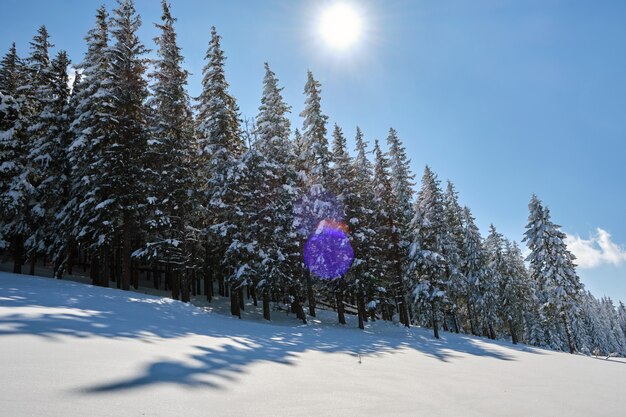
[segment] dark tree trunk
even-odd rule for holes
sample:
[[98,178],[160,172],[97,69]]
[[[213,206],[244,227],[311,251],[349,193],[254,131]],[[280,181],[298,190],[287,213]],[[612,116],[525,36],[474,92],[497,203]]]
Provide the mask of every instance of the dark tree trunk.
[[316,313],[315,309],[316,305],[316,301],[314,296],[312,280],[311,275],[311,273],[307,270],[306,272],[305,270],[306,277],[307,295],[309,307],[309,313],[312,317],[316,317]]
[[[269,291],[264,287],[262,295],[263,317],[266,320],[270,321],[270,300]],[[255,303],[256,301],[256,294],[255,296]]]
[[470,327],[470,331],[472,335],[477,335],[474,324],[474,311],[472,303],[468,300],[468,318]]
[[339,324],[345,325],[346,323],[345,315],[345,311],[343,299],[343,294],[341,291],[337,291],[336,294],[336,300],[337,308],[338,320]]
[[574,354],[576,351],[575,343],[573,337],[566,314],[563,314],[563,320],[565,328],[566,335],[568,340],[568,345],[571,354]]
[[443,330],[447,332],[449,331],[449,329],[447,321],[448,314],[444,312],[443,316],[442,325]]
[[295,313],[297,318],[302,320],[304,324],[307,324],[306,314],[298,296],[295,296],[293,302],[292,300],[291,308],[294,313]]
[[239,299],[239,291],[231,286],[230,291],[230,300],[231,314],[240,318],[241,318],[241,311],[239,302],[238,297]]
[[[253,305],[256,307],[258,305],[257,294],[256,283],[253,283],[250,288],[250,293],[252,297],[253,301]],[[265,315],[264,316],[265,318]]]
[[363,293],[359,290],[356,295],[356,301],[358,320],[358,325],[359,329],[363,330],[364,328],[364,322],[367,322],[367,320],[365,308],[364,297]]
[[439,339],[439,324],[437,318],[437,311],[436,304],[434,301],[431,305],[432,322],[434,334],[435,339]]
[[132,284],[134,289],[138,289],[139,287],[139,267],[138,262],[136,259],[131,261],[131,270]]
[[12,249],[13,265],[13,273],[20,274],[22,273],[22,266],[24,262],[24,244],[22,235],[15,235],[13,239]]
[[29,273],[31,276],[35,275],[35,269],[37,257],[36,253],[33,253],[30,257],[30,268]]
[[220,271],[218,278],[218,294],[223,297],[227,296],[226,292],[227,290],[225,284],[224,279]]
[[124,218],[122,228],[122,266],[121,289],[124,290],[129,290],[131,282],[131,241],[130,216],[128,213],[124,213]]
[[98,286],[102,285],[101,284],[99,277],[99,269],[100,267],[99,262],[99,258],[95,253],[90,257],[90,262],[89,275],[91,279],[92,285]]
[[159,289],[159,283],[160,279],[158,269],[158,261],[154,259],[151,266],[152,272],[153,285],[155,289]]
[[245,307],[244,290],[243,286],[240,286],[238,290],[238,298],[239,306],[241,311],[245,311]]
[[456,311],[453,311],[452,314],[452,321],[454,328],[454,332],[458,334],[460,332],[458,319]]
[[517,344],[518,342],[518,340],[513,323],[514,322],[510,319],[509,318],[508,322],[513,344]]
[[492,323],[489,323],[488,325],[489,337],[490,339],[495,340],[496,338],[496,334],[494,329]]
[[189,273],[188,269],[183,267],[183,271],[179,269],[177,274],[180,280],[180,284],[181,300],[186,303],[190,301],[190,292],[189,277]]

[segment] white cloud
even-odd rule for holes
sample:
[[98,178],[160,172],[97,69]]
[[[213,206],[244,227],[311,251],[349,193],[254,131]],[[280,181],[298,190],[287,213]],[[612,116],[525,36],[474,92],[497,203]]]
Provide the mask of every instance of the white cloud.
[[611,236],[608,232],[598,227],[595,234],[588,239],[584,239],[577,235],[573,235],[567,234],[566,243],[570,251],[575,255],[577,259],[576,263],[581,268],[593,268],[605,264],[610,264],[618,266],[626,262],[626,249],[612,241]]

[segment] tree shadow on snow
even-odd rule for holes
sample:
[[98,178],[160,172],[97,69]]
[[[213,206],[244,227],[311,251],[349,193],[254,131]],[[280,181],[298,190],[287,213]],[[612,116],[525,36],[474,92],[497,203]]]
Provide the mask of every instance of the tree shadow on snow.
[[138,339],[149,343],[186,336],[197,335],[221,339],[210,342],[211,346],[194,346],[194,352],[179,360],[161,359],[148,364],[137,376],[82,389],[81,393],[96,393],[113,392],[161,384],[174,384],[191,387],[225,388],[246,372],[249,366],[256,363],[270,362],[290,366],[297,365],[300,355],[306,351],[353,355],[356,364],[359,356],[365,361],[407,350],[415,350],[443,362],[469,355],[508,361],[515,359],[496,344],[458,335],[437,340],[425,329],[406,329],[391,325],[382,328],[384,333],[332,326],[298,325],[294,318],[294,326],[277,326],[238,320],[234,318],[207,313],[196,307],[168,299],[140,295],[106,288],[90,287],[80,284],[19,276],[19,282],[0,278],[0,307],[18,307],[14,313],[0,315],[0,341],[3,336],[29,334],[60,341],[60,336],[81,338],[98,337],[125,339]]

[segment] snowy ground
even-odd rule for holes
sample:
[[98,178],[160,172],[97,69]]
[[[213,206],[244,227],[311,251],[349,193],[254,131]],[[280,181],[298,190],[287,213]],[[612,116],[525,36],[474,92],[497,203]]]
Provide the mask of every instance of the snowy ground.
[[0,415],[13,417],[30,416],[96,417],[101,416],[459,416],[620,416],[626,408],[626,362],[601,360],[449,334],[437,342],[426,329],[404,329],[381,321],[360,332],[351,321],[345,329],[333,324],[335,315],[325,311],[308,326],[298,324],[293,317],[275,313],[276,323],[270,324],[233,318],[218,313],[220,301],[211,312],[170,299],[71,282],[0,273]]

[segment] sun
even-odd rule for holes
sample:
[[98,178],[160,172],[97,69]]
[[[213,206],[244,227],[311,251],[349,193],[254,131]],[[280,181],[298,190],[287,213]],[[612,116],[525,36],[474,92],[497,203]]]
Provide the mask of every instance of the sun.
[[362,30],[362,24],[360,16],[355,9],[344,3],[339,3],[331,6],[323,12],[320,21],[320,33],[326,43],[331,47],[335,49],[346,49],[354,44],[359,40]]

